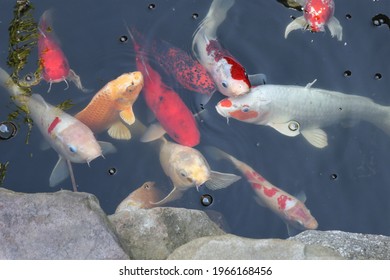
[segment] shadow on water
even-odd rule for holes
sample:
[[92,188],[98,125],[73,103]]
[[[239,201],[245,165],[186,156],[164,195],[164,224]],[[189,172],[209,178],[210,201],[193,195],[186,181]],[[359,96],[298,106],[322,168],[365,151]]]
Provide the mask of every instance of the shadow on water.
[[[325,128],[329,139],[329,147],[320,150],[313,148],[301,137],[287,138],[271,128],[243,123],[230,119],[229,123],[215,111],[214,105],[224,97],[216,92],[198,118],[201,135],[200,151],[207,145],[217,146],[248,164],[275,185],[292,194],[305,191],[307,199],[306,204],[319,223],[319,230],[333,230],[390,235],[390,205],[387,200],[390,194],[388,163],[389,137],[371,124],[359,123],[351,127],[336,125]],[[237,1],[218,31],[219,40],[247,69],[249,73],[265,73],[269,84],[304,85],[318,78],[315,87],[368,97],[380,104],[390,104],[390,74],[388,55],[390,40],[387,13],[390,9],[389,1],[368,1],[353,5],[344,0],[337,0],[335,14],[343,27],[343,39],[340,43],[327,32],[313,33],[297,30],[284,39],[284,31],[291,18],[300,16],[302,12],[284,7],[277,1]],[[136,71],[135,54],[130,40],[124,40],[127,33],[124,23],[135,26],[145,36],[165,41],[188,52],[191,48],[192,34],[209,9],[209,2],[179,1],[147,1],[133,1],[76,1],[35,1],[33,15],[36,21],[46,9],[53,8],[54,28],[71,66],[80,76],[86,88],[93,89],[92,93],[85,94],[72,85],[66,91],[63,83],[53,84],[51,92],[47,94],[48,84],[43,82],[33,88],[33,92],[41,93],[49,103],[56,105],[70,98],[75,104],[68,112],[76,113],[88,103],[93,94],[108,82],[125,72]],[[167,193],[172,185],[162,171],[157,159],[157,152],[149,145],[133,140],[128,142],[113,140],[104,132],[97,136],[98,140],[111,142],[117,147],[117,153],[91,161],[91,168],[84,164],[74,164],[74,170],[79,190],[95,194],[106,212],[110,214],[124,197],[147,181],[156,181],[158,186]],[[172,202],[170,206],[212,210],[222,213],[232,233],[249,237],[264,238],[268,237],[283,238],[287,236],[286,226],[275,214],[254,202],[254,193],[244,178],[225,190],[211,191],[202,186],[199,193],[195,188],[188,190],[180,200]],[[15,191],[30,192],[48,192],[72,188],[69,179],[54,188],[48,187],[48,179],[58,157],[53,150],[41,151],[41,134],[33,127],[28,145],[24,143],[28,127],[20,123],[17,135],[8,141],[0,141],[1,174],[8,169],[2,185]],[[0,32],[4,37],[12,18],[14,1],[7,0],[2,4]],[[141,93],[134,107],[136,117],[146,123],[151,120]],[[12,110],[12,104],[6,94],[0,94],[0,121],[5,121]],[[239,174],[229,162],[212,160],[205,154],[212,168],[218,171]],[[198,110],[194,93],[181,89],[179,92],[191,109]],[[1,67],[6,69],[8,42],[0,40]],[[202,206],[201,197],[206,194],[212,195],[213,201],[210,206]],[[32,58],[26,69],[32,73],[37,66]],[[166,83],[179,89],[165,74]],[[37,51],[33,50],[30,57],[37,56]]]

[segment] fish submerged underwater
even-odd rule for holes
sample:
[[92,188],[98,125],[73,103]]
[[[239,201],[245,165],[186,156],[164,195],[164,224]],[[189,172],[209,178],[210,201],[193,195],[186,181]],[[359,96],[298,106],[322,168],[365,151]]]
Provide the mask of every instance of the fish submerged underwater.
[[105,142],[98,142],[95,138],[91,130],[84,124],[65,112],[45,102],[41,95],[34,93],[31,97],[25,94],[23,90],[13,82],[10,76],[4,70],[0,68],[0,83],[10,94],[17,105],[22,107],[26,105],[29,115],[40,131],[45,139],[50,145],[59,155],[59,159],[52,172],[49,179],[50,186],[56,186],[70,175],[72,180],[73,188],[76,192],[77,188],[74,178],[71,166],[71,162],[76,163],[88,163],[105,153],[114,152],[115,148],[111,143]]
[[381,105],[374,103],[370,98],[354,95],[350,95],[335,91],[313,88],[314,81],[305,87],[292,85],[263,85],[252,89],[250,93],[244,96],[223,99],[216,105],[216,109],[219,114],[227,119],[232,118],[244,122],[260,125],[266,125],[272,127],[280,133],[287,136],[294,137],[300,134],[313,146],[319,148],[325,148],[328,144],[328,138],[326,133],[322,128],[335,124],[344,122],[349,123],[361,120],[369,122],[381,129],[390,136],[390,107]]

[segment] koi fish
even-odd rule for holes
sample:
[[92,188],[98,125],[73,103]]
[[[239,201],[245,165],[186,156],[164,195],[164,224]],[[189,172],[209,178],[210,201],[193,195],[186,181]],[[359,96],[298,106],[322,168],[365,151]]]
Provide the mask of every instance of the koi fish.
[[200,24],[194,34],[192,44],[192,49],[193,53],[198,60],[206,69],[210,74],[214,81],[219,91],[226,96],[238,96],[249,92],[251,85],[248,75],[244,67],[225,49],[221,45],[217,39],[216,33],[219,26],[225,19],[228,11],[233,5],[235,1],[233,0],[213,0],[213,1],[206,16]]
[[342,39],[342,27],[340,23],[334,16],[335,4],[333,0],[295,0],[303,6],[304,15],[294,19],[291,23],[287,25],[285,32],[285,39],[291,31],[298,29],[308,29],[313,32],[321,32],[325,31],[325,25],[329,28],[332,37],[336,36],[340,42]]
[[174,90],[166,85],[157,71],[152,68],[144,56],[140,46],[136,41],[129,29],[127,29],[133,43],[136,54],[136,64],[138,69],[144,76],[144,97],[147,105],[151,110],[161,125],[161,127],[157,126],[153,126],[142,139],[143,142],[151,141],[159,138],[166,132],[173,140],[183,145],[192,147],[200,143],[200,133],[198,129],[197,124],[193,115],[179,96]]
[[107,129],[110,136],[115,139],[129,140],[132,137],[130,131],[124,123],[131,125],[135,122],[135,118],[132,107],[143,87],[143,76],[141,72],[135,71],[137,72],[126,73],[113,80],[108,83],[95,95],[87,106],[81,111],[75,115],[76,118],[88,126],[94,133],[98,133]]
[[[160,65],[163,71],[168,75],[175,78],[175,79],[182,87],[191,91],[206,95],[210,97],[215,91],[216,89],[214,82],[209,74],[203,66],[188,53],[166,41],[157,39],[150,42],[150,54],[154,60]],[[131,29],[132,34],[141,45],[146,46],[147,44],[141,34],[133,26]]]
[[287,136],[294,137],[300,134],[311,144],[319,149],[328,146],[327,135],[321,128],[337,123],[344,122],[355,122],[359,120],[363,120],[372,123],[390,136],[390,107],[384,106],[374,103],[371,99],[361,96],[344,94],[340,92],[321,89],[311,87],[315,81],[305,87],[288,85],[263,85],[252,89],[250,94],[234,98],[226,98],[220,101],[216,106],[216,110],[221,116],[259,125],[265,125],[270,126],[282,134]]
[[115,214],[122,211],[126,211],[128,209],[146,209],[154,207],[153,202],[159,201],[161,197],[161,193],[156,187],[156,182],[145,182],[142,186],[132,192],[120,203],[116,209]]
[[40,18],[39,25],[38,50],[40,63],[42,67],[42,76],[49,84],[48,92],[50,92],[52,83],[56,83],[64,81],[67,85],[66,90],[69,86],[67,80],[72,81],[76,86],[78,88],[84,92],[89,91],[83,87],[80,78],[70,67],[67,59],[60,47],[53,30],[51,22],[51,14],[50,10],[46,10]]
[[29,115],[36,125],[45,139],[50,145],[59,155],[59,159],[52,172],[49,180],[50,186],[55,186],[70,175],[74,190],[77,191],[77,187],[74,178],[71,163],[89,163],[96,158],[106,153],[115,151],[114,147],[111,143],[103,142],[98,142],[95,138],[91,130],[84,124],[65,112],[45,102],[41,95],[34,93],[31,97],[25,94],[21,88],[14,83],[10,77],[4,70],[0,68],[0,82],[3,87],[8,90],[16,104],[21,107],[27,108]]
[[290,194],[275,186],[248,165],[232,156],[214,147],[207,147],[207,150],[217,158],[225,159],[233,163],[233,164],[247,179],[256,195],[257,195],[256,200],[260,205],[268,208],[280,217],[287,224],[289,235],[292,235],[292,231],[291,226],[299,230],[313,230],[318,227],[318,223],[315,218],[311,215],[310,210],[305,206],[304,202],[298,199]]
[[197,150],[193,148],[170,142],[163,138],[161,140],[159,159],[164,172],[171,180],[173,184],[173,189],[167,196],[160,201],[154,204],[159,205],[178,199],[184,194],[182,193],[192,187],[196,187],[198,189],[203,183],[208,189],[215,190],[225,188],[242,178],[234,174],[222,173],[211,170],[209,164],[201,153]]

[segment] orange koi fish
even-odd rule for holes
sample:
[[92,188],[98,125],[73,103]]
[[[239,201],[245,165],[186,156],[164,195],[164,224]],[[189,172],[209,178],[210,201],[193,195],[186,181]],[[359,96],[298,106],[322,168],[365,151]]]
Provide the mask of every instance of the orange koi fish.
[[196,146],[200,141],[200,133],[198,129],[196,121],[193,115],[179,96],[175,91],[164,83],[159,73],[151,67],[147,59],[143,56],[143,52],[140,45],[136,41],[129,29],[127,29],[133,43],[136,54],[136,62],[138,70],[142,72],[145,77],[144,92],[144,97],[147,105],[151,110],[161,125],[162,129],[154,129],[154,131],[149,131],[148,137],[143,137],[143,142],[151,141],[159,138],[166,132],[173,140],[183,145],[191,147]]
[[131,125],[136,121],[132,107],[143,87],[144,81],[143,76],[141,72],[136,71],[136,72],[127,73],[123,74],[114,80],[108,83],[95,95],[87,106],[81,111],[75,115],[76,118],[88,126],[94,133],[98,133],[108,129],[108,134],[115,139],[129,140],[132,137],[130,131],[124,123]]
[[286,222],[290,236],[292,231],[291,226],[299,230],[315,229],[318,227],[318,223],[302,201],[293,196],[272,184],[248,165],[242,162],[225,152],[213,147],[208,147],[208,151],[218,158],[228,159],[247,179],[257,196],[257,202],[261,205],[267,207],[275,213]]
[[83,87],[80,78],[70,67],[67,59],[55,37],[51,22],[51,11],[47,9],[40,18],[39,25],[38,50],[40,63],[42,67],[42,76],[49,84],[48,93],[51,89],[52,83],[56,83],[64,81],[67,85],[66,90],[69,86],[67,80],[71,81],[80,89],[84,92],[88,90]]

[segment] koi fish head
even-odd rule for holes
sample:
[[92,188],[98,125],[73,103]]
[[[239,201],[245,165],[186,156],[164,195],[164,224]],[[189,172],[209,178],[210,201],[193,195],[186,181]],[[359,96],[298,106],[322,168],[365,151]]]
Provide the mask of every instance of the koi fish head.
[[333,16],[334,10],[334,4],[333,0],[309,0],[306,4],[304,10],[304,17],[308,24],[308,28],[313,32],[317,32],[324,31],[325,26],[329,19]]
[[206,182],[210,177],[210,168],[208,164],[204,158],[197,150],[191,148],[179,152],[173,161],[172,166],[176,174],[174,182],[175,186],[188,187],[194,186],[198,187]]
[[240,121],[251,123],[257,122],[262,119],[262,114],[257,110],[257,106],[252,102],[251,98],[247,98],[250,96],[247,95],[234,98],[226,98],[222,100],[216,105],[216,109],[219,114],[224,117],[229,118],[233,118]]
[[123,74],[114,80],[109,83],[108,87],[110,87],[110,92],[115,96],[117,101],[125,103],[127,106],[129,101],[133,103],[137,98],[144,84],[144,81],[142,73],[138,71]]
[[214,71],[214,78],[219,91],[226,96],[238,96],[249,92],[251,85],[247,74],[245,68],[232,58],[225,56],[217,62]]
[[100,146],[95,138],[93,134],[87,126],[80,122],[76,122],[71,124],[58,133],[57,137],[54,138],[57,143],[57,147],[59,147],[60,151],[58,151],[61,155],[72,162],[81,163],[88,163],[94,159],[102,155],[102,150]]
[[317,229],[318,225],[318,223],[316,219],[312,216],[310,212],[302,202],[296,202],[293,207],[289,208],[291,209],[286,209],[288,223],[294,227],[301,230],[312,230]]

